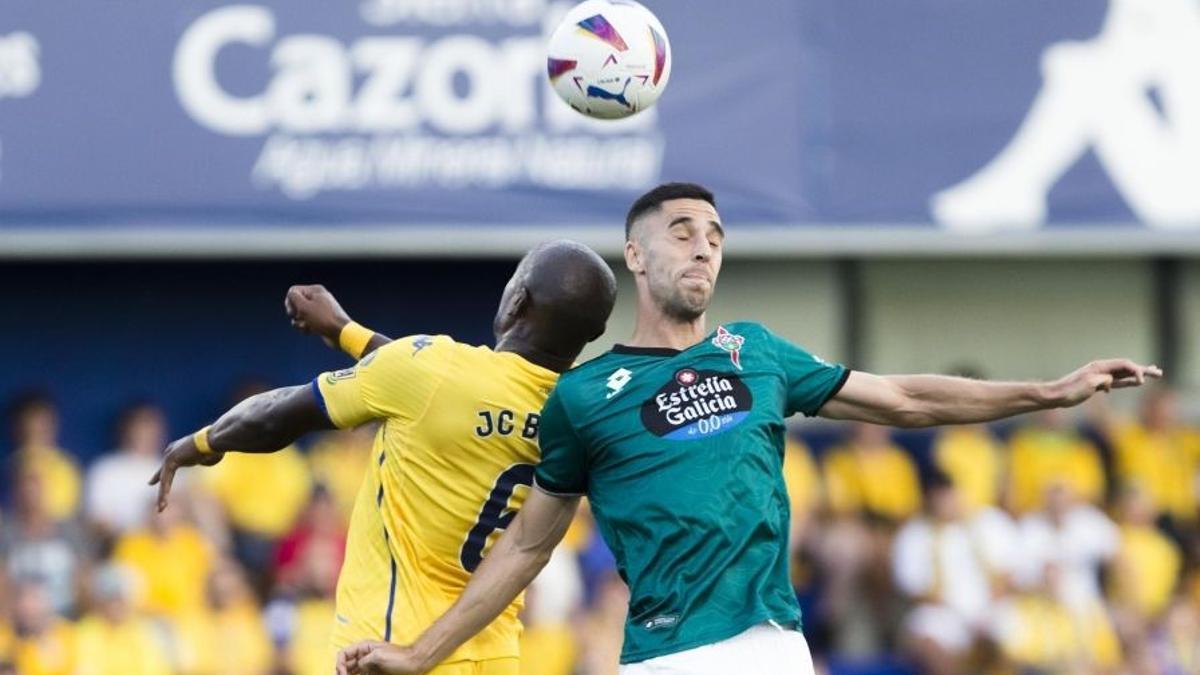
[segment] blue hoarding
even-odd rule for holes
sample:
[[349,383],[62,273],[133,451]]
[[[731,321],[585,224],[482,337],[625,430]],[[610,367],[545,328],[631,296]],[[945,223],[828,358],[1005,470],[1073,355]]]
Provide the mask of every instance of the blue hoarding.
[[804,229],[855,226],[920,228],[938,234],[1117,226],[1183,234],[1200,223],[1200,3],[1193,0],[979,0],[975,2],[840,0],[648,3],[670,31],[675,60],[671,85],[657,108],[619,123],[588,121],[555,99],[544,81],[545,36],[569,4],[537,0],[362,0],[344,3],[259,2],[9,2],[0,16],[0,229],[223,226],[238,228],[515,226],[580,227],[617,222],[633,194],[661,180],[695,180],[715,188],[726,221]]

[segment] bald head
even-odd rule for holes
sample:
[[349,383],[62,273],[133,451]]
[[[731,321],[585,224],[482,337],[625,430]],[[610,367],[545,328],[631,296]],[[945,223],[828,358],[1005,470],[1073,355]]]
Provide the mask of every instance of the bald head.
[[586,344],[603,334],[606,322],[615,304],[616,282],[612,270],[599,255],[584,245],[569,240],[555,240],[537,246],[523,258],[505,290],[494,326],[498,344],[511,334],[531,343],[539,349],[572,360],[576,358]]

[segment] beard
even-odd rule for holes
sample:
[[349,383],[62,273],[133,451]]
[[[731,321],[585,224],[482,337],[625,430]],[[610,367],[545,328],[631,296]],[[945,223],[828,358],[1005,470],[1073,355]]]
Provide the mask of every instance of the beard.
[[689,291],[675,285],[654,289],[658,292],[652,293],[660,310],[668,317],[679,322],[691,322],[697,320],[707,311],[711,298],[711,292],[707,293],[700,291]]

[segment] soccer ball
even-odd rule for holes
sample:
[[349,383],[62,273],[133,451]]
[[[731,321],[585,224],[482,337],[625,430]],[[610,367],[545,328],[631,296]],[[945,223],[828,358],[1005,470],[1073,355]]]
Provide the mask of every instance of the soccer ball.
[[586,0],[569,11],[550,39],[548,54],[548,75],[555,92],[575,110],[594,118],[613,119],[627,117],[654,105],[667,85],[671,70],[671,50],[665,29],[653,13],[633,0]]

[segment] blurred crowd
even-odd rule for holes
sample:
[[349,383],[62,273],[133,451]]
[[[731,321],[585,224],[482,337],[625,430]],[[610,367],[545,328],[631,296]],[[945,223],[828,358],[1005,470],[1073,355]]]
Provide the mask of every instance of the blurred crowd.
[[[1181,419],[1177,394],[1164,386],[1144,393],[1135,415],[1119,416],[1098,404],[1079,417],[1053,410],[1000,426],[969,426],[905,433],[870,425],[803,425],[788,442],[783,469],[791,498],[793,579],[819,669],[833,673],[1200,673],[1200,430]],[[148,481],[169,438],[164,412],[150,402],[130,405],[118,419],[114,449],[85,466],[58,442],[62,413],[48,397],[30,393],[11,402],[9,422],[13,452],[6,459],[6,502],[0,513],[0,673],[130,675],[168,673],[329,675],[328,636],[349,511],[370,457],[374,429],[331,433],[271,455],[229,455],[216,467],[182,471],[169,508],[159,515]],[[615,675],[628,595],[585,507],[554,558],[526,595],[523,675]]]

